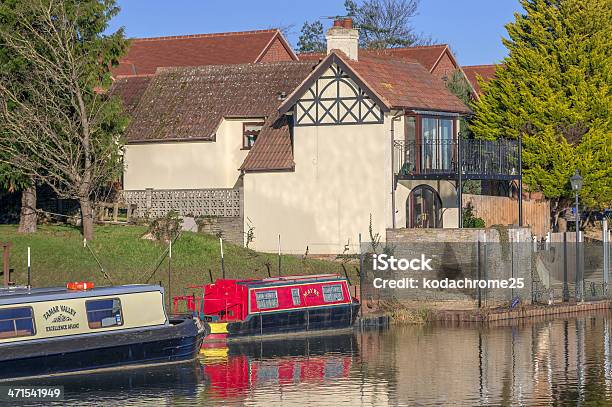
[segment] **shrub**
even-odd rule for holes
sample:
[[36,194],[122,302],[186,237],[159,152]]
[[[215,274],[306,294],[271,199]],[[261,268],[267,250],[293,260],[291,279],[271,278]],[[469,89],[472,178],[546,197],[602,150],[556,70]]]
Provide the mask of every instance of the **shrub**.
[[466,207],[462,209],[463,211],[463,228],[485,228],[485,221],[481,218],[475,215],[473,206],[470,202]]

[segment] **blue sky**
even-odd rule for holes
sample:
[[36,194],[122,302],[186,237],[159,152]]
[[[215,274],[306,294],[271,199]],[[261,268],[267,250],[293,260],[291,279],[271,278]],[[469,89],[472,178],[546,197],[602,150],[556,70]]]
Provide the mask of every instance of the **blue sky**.
[[[111,31],[124,25],[128,37],[144,37],[262,29],[293,25],[290,29],[289,41],[295,46],[303,22],[344,13],[344,0],[308,0],[299,2],[288,0],[223,0],[117,0],[122,11],[111,23]],[[497,63],[507,54],[500,39],[506,35],[504,25],[514,19],[513,14],[521,10],[518,0],[421,0],[418,15],[412,20],[416,31],[427,34],[437,41],[450,44],[461,65],[468,65]],[[324,24],[330,25],[329,20],[323,20]]]

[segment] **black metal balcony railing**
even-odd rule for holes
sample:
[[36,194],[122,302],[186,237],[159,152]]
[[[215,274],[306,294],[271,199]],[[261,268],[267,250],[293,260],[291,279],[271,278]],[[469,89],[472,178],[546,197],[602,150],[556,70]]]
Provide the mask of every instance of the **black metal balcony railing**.
[[519,177],[519,160],[520,154],[517,140],[502,139],[493,141],[465,139],[459,141],[453,140],[398,141],[394,141],[394,171],[398,178],[411,179],[435,179],[454,178],[458,177],[458,167],[462,170],[462,177],[466,179],[514,179]]

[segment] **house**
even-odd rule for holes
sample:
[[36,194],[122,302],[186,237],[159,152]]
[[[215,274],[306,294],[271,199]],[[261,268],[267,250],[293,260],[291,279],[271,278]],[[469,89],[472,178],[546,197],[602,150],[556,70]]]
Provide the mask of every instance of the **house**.
[[468,80],[474,89],[477,95],[482,95],[482,90],[479,82],[479,78],[480,79],[486,82],[493,78],[496,70],[500,65],[490,64],[492,65],[483,65],[463,66],[463,70]]
[[[435,77],[445,81],[449,79],[454,72],[458,70],[462,72],[462,68],[458,63],[452,52],[447,44],[437,44],[435,45],[406,47],[402,47],[376,50],[360,49],[359,51],[361,55],[386,55],[391,56],[409,61],[415,61],[419,63],[431,73]],[[322,60],[325,55],[324,53],[312,52],[310,53],[301,53],[297,55],[300,60]],[[471,86],[473,84],[468,80]]]
[[149,75],[155,74],[157,68],[164,67],[195,66],[237,64],[277,61],[289,61],[298,59],[280,31],[276,29],[266,30],[220,33],[132,39],[127,55],[120,59],[119,65],[112,70],[114,78]]
[[224,213],[230,203],[222,197],[239,197],[239,208],[231,212],[241,220],[242,232],[255,231],[250,247],[263,251],[277,251],[280,238],[284,253],[340,254],[347,245],[354,249],[360,235],[368,241],[370,230],[384,238],[387,229],[401,227],[457,228],[461,223],[461,179],[520,179],[520,151],[513,141],[486,142],[462,141],[458,136],[458,120],[471,112],[430,69],[417,61],[382,52],[369,52],[358,49],[358,31],[339,21],[327,33],[327,53],[322,59],[183,67],[158,67],[132,109],[132,120],[126,134],[124,188],[127,199],[151,209],[152,194],[159,192],[157,207],[166,210],[182,205],[184,214],[199,214],[201,200],[208,200],[215,208],[211,213]]
[[170,36],[132,39],[127,54],[120,59],[118,66],[111,69],[114,81],[113,92],[123,99],[127,112],[131,114],[158,68],[169,67],[193,67],[197,66],[239,64],[278,61],[294,61],[298,59],[279,29],[175,36]]

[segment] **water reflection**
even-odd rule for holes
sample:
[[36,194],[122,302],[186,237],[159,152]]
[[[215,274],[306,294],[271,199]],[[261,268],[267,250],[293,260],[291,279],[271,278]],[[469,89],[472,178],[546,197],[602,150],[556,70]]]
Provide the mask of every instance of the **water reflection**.
[[207,378],[209,386],[208,393],[212,399],[228,401],[242,401],[255,391],[276,391],[280,393],[295,386],[309,386],[316,387],[349,379],[353,357],[357,352],[357,342],[353,333],[343,335],[299,338],[288,338],[269,341],[254,341],[233,343],[226,347],[215,347],[202,350],[202,370]]
[[396,327],[386,331],[373,331],[340,335],[237,343],[205,350],[196,363],[74,377],[38,380],[29,384],[66,386],[67,404],[86,405],[306,405],[583,405],[612,405],[612,369],[609,312],[552,320],[525,321],[503,326],[449,326],[439,325]]

